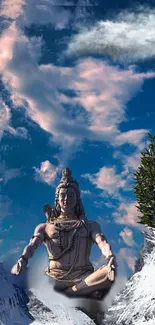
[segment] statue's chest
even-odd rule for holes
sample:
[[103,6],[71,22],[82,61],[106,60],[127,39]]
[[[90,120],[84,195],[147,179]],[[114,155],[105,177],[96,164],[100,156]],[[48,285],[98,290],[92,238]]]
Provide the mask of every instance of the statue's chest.
[[79,242],[82,244],[82,247],[86,241],[87,242],[90,238],[89,229],[88,229],[83,225],[79,228],[73,227],[73,229],[64,228],[60,227],[52,227],[47,230],[48,242],[50,242],[50,246],[54,248],[60,248],[61,250],[67,248],[70,244],[72,251],[76,246]]
[[70,232],[63,230],[59,231],[61,230],[55,230],[50,241],[53,246],[55,246],[55,245],[61,248],[62,249],[63,249],[69,245],[69,242],[73,234],[73,233],[71,230]]

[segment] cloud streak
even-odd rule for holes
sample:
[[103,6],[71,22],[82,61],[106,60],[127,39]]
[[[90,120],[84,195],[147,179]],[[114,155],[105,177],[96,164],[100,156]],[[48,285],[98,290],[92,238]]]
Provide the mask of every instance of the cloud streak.
[[10,131],[10,128],[9,127],[11,115],[9,107],[1,100],[0,101],[0,139],[1,139],[5,131]]
[[153,8],[145,7],[140,7],[135,11],[131,12],[127,11],[122,12],[116,16],[116,18],[112,20],[100,21],[94,25],[91,29],[84,28],[80,28],[80,32],[73,37],[68,47],[67,54],[70,55],[79,55],[102,54],[110,57],[115,60],[131,62],[135,62],[141,60],[150,59],[155,57],[155,11]]
[[5,103],[1,98],[0,101],[0,141],[4,135],[8,133],[16,137],[23,138],[23,139],[27,139],[28,137],[28,132],[26,128],[22,126],[16,127],[18,128],[13,128],[11,124],[11,118],[12,116],[10,108]]
[[12,204],[12,201],[5,195],[0,195],[0,222],[9,215],[10,215],[10,208]]
[[62,29],[67,25],[70,18],[71,13],[70,12],[67,8],[64,9],[62,5],[57,6],[53,1],[33,0],[26,1],[24,0],[5,0],[2,2],[1,9],[1,16],[5,16],[4,17],[9,19],[15,20],[20,28],[24,28],[26,26],[30,26],[31,24],[40,25],[45,25],[49,24],[53,25],[56,29]]
[[0,182],[1,182],[5,183],[3,184],[6,185],[8,181],[12,179],[20,176],[21,175],[21,171],[20,168],[10,168],[10,169],[6,167],[5,163],[3,162],[4,163],[0,163]]

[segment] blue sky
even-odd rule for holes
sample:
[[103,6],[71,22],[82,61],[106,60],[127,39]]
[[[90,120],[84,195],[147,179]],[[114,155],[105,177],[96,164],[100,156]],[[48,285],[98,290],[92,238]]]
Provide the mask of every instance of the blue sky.
[[[68,166],[79,183],[85,211],[89,219],[98,220],[113,249],[127,276],[131,275],[134,269],[134,263],[143,242],[141,232],[142,228],[137,222],[136,199],[132,191],[133,175],[140,162],[140,152],[146,147],[148,131],[155,135],[154,83],[155,79],[155,8],[152,2],[140,1],[136,4],[131,1],[95,1],[85,0],[69,1],[13,0],[3,0],[1,7],[1,34],[0,65],[1,87],[0,110],[0,135],[1,143],[0,182],[1,186],[0,201],[1,212],[0,219],[0,260],[9,260],[14,263],[31,237],[36,225],[45,221],[43,206],[47,203],[54,204],[55,188],[60,179],[62,169]],[[100,255],[96,247],[92,254],[92,259],[97,261]],[[45,254],[45,250],[41,249],[35,254]]]

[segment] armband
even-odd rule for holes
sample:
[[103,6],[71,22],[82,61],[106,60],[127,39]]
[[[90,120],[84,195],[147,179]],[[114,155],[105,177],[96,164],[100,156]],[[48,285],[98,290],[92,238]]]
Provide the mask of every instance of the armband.
[[43,238],[42,234],[38,233],[38,234],[35,235],[35,233],[31,238],[32,241],[34,238],[37,238],[41,240],[42,242]]
[[28,259],[23,255],[21,255],[18,259],[18,261],[21,257],[24,261],[25,260],[26,263],[28,263]]
[[31,239],[38,238],[42,239],[41,235],[39,234],[37,235],[33,235]]

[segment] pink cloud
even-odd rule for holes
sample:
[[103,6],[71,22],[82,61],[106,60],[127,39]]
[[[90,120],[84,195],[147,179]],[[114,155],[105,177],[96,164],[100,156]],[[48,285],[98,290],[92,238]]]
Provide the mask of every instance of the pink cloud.
[[120,235],[125,243],[129,246],[135,246],[136,244],[134,240],[133,239],[133,232],[127,227],[126,226],[123,230],[123,231],[120,232]]
[[2,1],[1,10],[1,15],[4,16],[9,17],[7,18],[15,19],[20,15],[23,13],[23,9],[22,7],[25,3],[25,1],[23,0],[4,0]]
[[[52,140],[66,147],[75,147],[85,139],[104,141],[108,141],[115,146],[119,146],[125,143],[131,143],[138,147],[142,141],[146,130],[134,130],[121,134],[119,127],[120,123],[126,119],[125,114],[125,105],[133,96],[136,92],[140,90],[145,79],[154,77],[155,73],[137,73],[132,66],[126,70],[122,70],[115,66],[111,66],[102,60],[89,58],[77,61],[74,67],[65,67],[55,66],[51,64],[39,66],[38,60],[41,55],[42,43],[41,39],[37,38],[29,38],[24,35],[20,23],[23,18],[23,24],[28,22],[26,17],[32,6],[32,1],[23,6],[24,2],[16,0],[15,5],[16,8],[13,17],[19,16],[2,35],[1,40],[2,47],[0,53],[0,70],[3,82],[11,94],[11,98],[15,107],[20,106],[25,107],[27,115],[45,131],[52,135]],[[71,97],[61,93],[60,89],[68,89],[75,92],[75,96]],[[12,2],[9,0],[5,2],[5,10],[9,12]],[[39,2],[36,9],[34,5],[34,10],[37,10],[37,21],[41,18],[39,8]],[[47,12],[48,3],[43,9]]]
[[135,250],[128,248],[121,248],[117,254],[117,256],[118,260],[121,264],[122,262],[127,264],[130,269],[134,272],[135,263],[136,259],[136,254]]
[[[0,71],[3,72],[5,71],[6,66],[13,58],[13,54],[15,42],[18,40],[19,34],[19,33],[15,24],[16,23],[12,23],[9,28],[6,31],[5,30],[0,38],[1,47],[0,45]],[[13,79],[13,76],[12,77]]]

